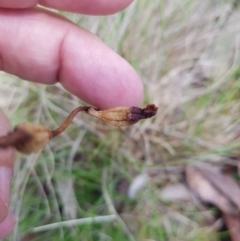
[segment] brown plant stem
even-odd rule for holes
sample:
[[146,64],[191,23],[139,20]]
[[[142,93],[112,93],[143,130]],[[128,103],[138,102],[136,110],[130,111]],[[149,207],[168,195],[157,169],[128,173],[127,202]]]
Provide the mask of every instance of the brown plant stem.
[[59,127],[55,129],[50,131],[50,139],[51,139],[62,133],[66,129],[73,119],[79,112],[83,111],[87,112],[90,107],[85,106],[81,106],[77,108],[72,111],[64,121]]
[[87,111],[90,107],[85,106],[81,106],[73,110],[63,122],[59,127],[53,130],[50,130],[41,125],[30,123],[22,123],[16,126],[13,131],[10,132],[6,135],[0,137],[0,148],[4,148],[13,147],[17,149],[21,153],[29,154],[33,152],[37,152],[43,148],[48,142],[51,139],[62,133],[68,126],[71,122],[74,117],[81,111]]

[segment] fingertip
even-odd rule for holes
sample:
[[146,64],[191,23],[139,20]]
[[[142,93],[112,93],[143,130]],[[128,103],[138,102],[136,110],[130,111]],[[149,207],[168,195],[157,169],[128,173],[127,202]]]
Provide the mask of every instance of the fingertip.
[[143,87],[142,82],[139,76],[133,67],[124,59],[118,55],[114,51],[112,61],[108,61],[113,65],[107,65],[107,70],[105,70],[106,76],[102,79],[102,83],[105,85],[100,93],[96,97],[96,106],[101,108],[101,109],[114,107],[119,106],[138,106],[142,100],[143,94]]
[[[120,106],[138,106],[142,100],[143,94],[143,87],[142,82],[140,78],[136,72],[125,60],[121,60],[119,63],[118,72],[112,79],[108,78],[102,81],[105,85],[99,95],[94,96],[96,97],[94,105],[101,109],[105,109]],[[121,65],[121,61],[124,63]]]
[[128,72],[117,73],[119,74],[111,77],[111,68],[108,72],[107,70],[104,75],[99,75],[99,77],[95,79],[88,79],[88,75],[83,79],[69,79],[66,81],[62,81],[63,86],[69,91],[77,96],[84,101],[92,105],[101,109],[105,109],[118,106],[138,106],[142,100],[143,92],[143,88],[142,83],[139,77],[135,74],[131,74],[132,70],[130,68]]
[[63,86],[69,91],[88,103],[93,105],[102,109],[118,106],[129,106],[138,105],[142,98],[143,92],[143,86],[140,78],[136,72],[129,63],[100,41],[88,33],[82,31],[71,35],[69,34],[64,44],[63,51],[64,55],[62,59],[62,67],[60,76],[60,80]]

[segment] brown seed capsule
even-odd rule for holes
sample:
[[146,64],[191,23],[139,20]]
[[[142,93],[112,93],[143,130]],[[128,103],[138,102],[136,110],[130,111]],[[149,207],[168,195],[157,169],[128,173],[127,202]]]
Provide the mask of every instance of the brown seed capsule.
[[51,135],[50,131],[43,126],[26,122],[28,123],[23,123],[18,125],[14,130],[13,133],[18,133],[18,135],[22,134],[22,140],[17,141],[14,143],[14,147],[20,152],[25,154],[29,154],[33,152],[37,152],[39,151],[47,144],[51,137]]
[[87,109],[86,112],[90,115],[96,117],[106,123],[113,126],[120,127],[128,126],[137,123],[140,119],[144,119],[149,118],[153,116],[157,113],[157,109],[158,109],[153,103],[152,105],[148,105],[144,108],[142,109],[138,107],[117,107],[101,111],[96,109],[92,108]]

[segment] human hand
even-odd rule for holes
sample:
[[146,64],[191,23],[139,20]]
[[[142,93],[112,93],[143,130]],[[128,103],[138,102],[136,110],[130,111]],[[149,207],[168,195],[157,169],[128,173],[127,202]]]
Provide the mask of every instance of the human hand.
[[[59,82],[63,85],[65,89],[87,102],[99,108],[109,108],[115,106],[129,106],[138,105],[142,97],[142,85],[138,76],[132,67],[123,59],[106,46],[102,41],[92,34],[85,30],[80,28],[67,20],[51,12],[38,8],[34,7],[37,2],[47,7],[86,14],[101,15],[109,14],[117,12],[128,6],[133,0],[116,0],[112,1],[98,0],[82,0],[76,1],[61,0],[57,1],[53,0],[43,0],[39,1],[33,0],[0,0],[0,70],[19,76],[21,78],[31,81],[44,84],[52,84]],[[8,209],[9,197],[9,188],[11,180],[14,155],[14,151],[10,149],[8,150],[0,150],[0,238],[6,237],[12,230],[14,226],[14,217]],[[4,135],[10,128],[9,123],[5,115],[0,110],[0,135]]]

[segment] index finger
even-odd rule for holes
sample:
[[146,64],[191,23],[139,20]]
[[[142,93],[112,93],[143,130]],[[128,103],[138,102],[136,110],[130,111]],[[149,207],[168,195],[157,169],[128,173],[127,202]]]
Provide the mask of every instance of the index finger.
[[126,106],[138,105],[142,96],[142,84],[140,78],[132,67],[122,58],[105,45],[102,41],[92,34],[85,30],[78,27],[67,20],[47,11],[36,8],[37,9],[15,10],[0,9],[0,69],[18,76],[24,79],[46,84],[53,84],[60,81],[67,90],[87,102],[99,108],[108,108],[121,105]]

